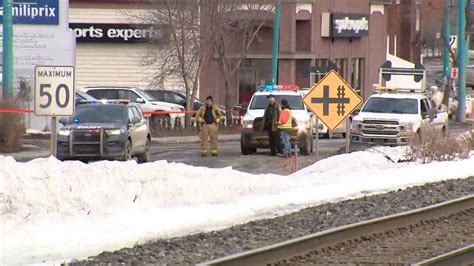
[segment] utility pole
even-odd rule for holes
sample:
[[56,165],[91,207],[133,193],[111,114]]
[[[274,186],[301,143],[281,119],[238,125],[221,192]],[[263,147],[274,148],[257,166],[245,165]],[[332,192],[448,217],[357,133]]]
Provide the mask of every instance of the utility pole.
[[272,85],[276,85],[277,81],[278,62],[279,44],[280,27],[281,7],[281,0],[276,0],[275,8],[274,25],[273,37],[272,54],[272,71],[271,75],[272,81]]
[[444,14],[443,33],[443,42],[444,46],[443,53],[443,76],[445,79],[445,83],[446,81],[450,75],[451,70],[450,61],[450,49],[449,44],[450,34],[451,8],[451,0],[444,0],[444,4],[445,10]]
[[3,47],[3,51],[2,68],[3,68],[2,75],[2,84],[3,100],[8,101],[13,98],[13,21],[12,10],[13,0],[3,0],[3,38],[2,43]]
[[443,32],[443,76],[444,88],[443,103],[449,111],[449,102],[452,88],[451,85],[451,66],[450,62],[451,54],[450,38],[451,32],[451,10],[452,0],[444,0],[444,5],[445,11],[444,13]]
[[460,122],[465,122],[466,116],[466,69],[468,53],[467,48],[467,43],[465,31],[466,23],[466,0],[458,0],[457,13],[458,26],[457,24],[458,43],[457,50],[459,66],[458,93],[458,101],[457,120]]

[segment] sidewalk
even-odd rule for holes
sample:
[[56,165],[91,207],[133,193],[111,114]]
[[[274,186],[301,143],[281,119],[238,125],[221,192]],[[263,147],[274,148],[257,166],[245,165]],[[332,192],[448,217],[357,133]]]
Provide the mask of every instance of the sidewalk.
[[[198,135],[193,135],[195,136],[191,136],[169,137],[154,137],[152,138],[152,142],[158,144],[185,144],[198,143],[201,141]],[[219,136],[218,140],[222,142],[223,141],[236,141],[240,140],[240,134],[222,134],[224,135],[219,135]]]

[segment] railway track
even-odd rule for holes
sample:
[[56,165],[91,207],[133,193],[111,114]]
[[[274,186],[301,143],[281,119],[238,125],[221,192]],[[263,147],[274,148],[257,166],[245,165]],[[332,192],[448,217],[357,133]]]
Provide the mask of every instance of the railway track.
[[[455,265],[474,264],[473,257],[474,247],[464,247],[474,244],[474,194],[453,200],[419,209],[339,227],[265,247],[210,261],[205,262],[199,265],[270,265],[293,264],[383,264],[400,263],[404,264],[420,262],[420,265],[454,265],[450,262],[456,261]],[[465,248],[452,252],[448,252],[460,248]],[[442,262],[447,260],[447,264]]]

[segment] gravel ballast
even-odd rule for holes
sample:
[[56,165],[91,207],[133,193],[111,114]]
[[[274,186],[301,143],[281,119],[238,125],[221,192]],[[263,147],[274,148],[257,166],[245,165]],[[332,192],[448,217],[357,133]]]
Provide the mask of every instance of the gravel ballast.
[[464,196],[474,194],[474,176],[469,178],[444,181],[387,193],[334,203],[330,203],[301,210],[297,212],[273,218],[254,221],[242,225],[238,225],[222,230],[169,239],[159,240],[130,248],[126,248],[112,252],[104,252],[98,255],[72,264],[102,264],[135,263],[181,265],[193,264],[284,241],[309,234],[336,227],[427,206]]

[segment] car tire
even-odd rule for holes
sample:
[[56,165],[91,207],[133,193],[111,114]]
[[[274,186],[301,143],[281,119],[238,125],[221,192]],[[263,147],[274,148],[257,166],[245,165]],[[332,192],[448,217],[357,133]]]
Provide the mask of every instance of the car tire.
[[300,151],[301,155],[306,156],[310,155],[312,152],[312,144],[310,143],[310,139],[312,139],[308,137],[310,136],[306,136],[306,143],[304,145],[300,147]]
[[151,143],[149,138],[147,138],[144,152],[138,156],[138,161],[141,163],[145,163],[150,161],[150,151]]
[[329,130],[325,133],[324,134],[324,138],[327,139],[332,139],[333,135]]
[[128,140],[125,145],[122,158],[121,159],[122,161],[126,161],[131,160],[132,156],[131,155],[132,146],[130,140]]
[[255,148],[251,148],[247,147],[241,137],[241,151],[242,155],[249,155],[255,153],[256,153],[257,149]]

